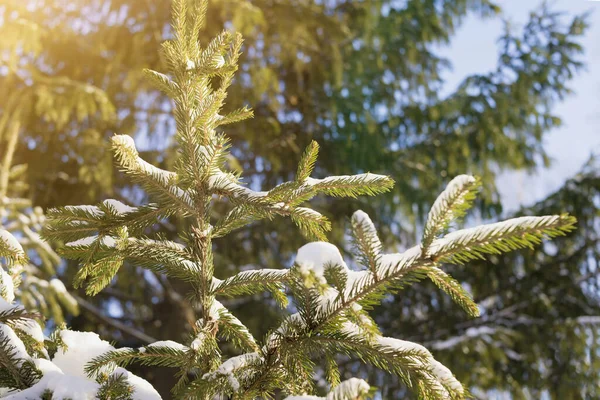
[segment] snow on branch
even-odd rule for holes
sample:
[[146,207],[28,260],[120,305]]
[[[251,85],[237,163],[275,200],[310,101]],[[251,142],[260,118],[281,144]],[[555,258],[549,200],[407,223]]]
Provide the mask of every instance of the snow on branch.
[[11,233],[4,229],[0,229],[0,257],[4,257],[10,264],[22,263],[26,261],[26,256],[24,250],[19,242]]
[[454,376],[446,366],[435,360],[429,351],[421,345],[412,342],[386,337],[378,337],[377,342],[380,346],[398,351],[414,351],[421,354],[422,358],[415,359],[415,362],[423,367],[426,372],[427,378],[433,382],[434,389],[442,393],[444,398],[454,397],[456,395],[461,396],[464,394],[464,390],[460,382]]
[[489,224],[453,232],[440,239],[434,240],[427,251],[427,255],[439,260],[461,263],[474,259],[483,258],[485,254],[498,254],[523,248],[533,248],[533,245],[540,243],[542,239],[562,236],[574,229],[575,218],[567,215],[552,215],[540,217],[520,217],[497,223]]
[[372,221],[368,214],[361,210],[357,210],[353,215],[351,220],[353,236],[356,244],[359,249],[360,253],[366,256],[365,261],[371,269],[375,268],[376,261],[382,250],[382,244]]
[[[209,312],[211,320],[216,322],[219,328],[219,334],[237,347],[244,350],[258,351],[258,346],[256,340],[245,325],[217,300],[214,300],[211,308]],[[203,346],[204,333],[202,331],[192,343],[191,347],[198,349]]]
[[244,378],[244,370],[255,366],[263,362],[263,358],[257,351],[252,353],[245,353],[241,355],[230,358],[219,366],[215,371],[204,374],[201,378],[207,381],[215,381],[222,382],[228,386],[233,392],[237,392],[240,388],[239,380]]
[[127,135],[115,135],[112,139],[113,147],[117,159],[120,166],[139,183],[147,190],[150,195],[154,195],[160,204],[175,206],[180,206],[182,212],[194,214],[195,212],[190,194],[176,185],[177,181],[177,174],[173,172],[160,169],[140,158],[133,139]]
[[297,346],[306,341],[332,340],[345,348],[348,355],[357,352],[363,360],[371,360],[366,352],[373,342],[382,349],[421,354],[417,359],[404,358],[404,365],[380,363],[372,359],[374,364],[389,371],[412,371],[416,379],[426,382],[425,389],[432,398],[462,397],[464,393],[462,386],[447,368],[435,360],[425,348],[416,344],[395,339],[378,336],[367,319],[363,325],[355,322],[359,316],[368,317],[360,306],[378,303],[390,290],[395,290],[425,277],[432,279],[436,285],[447,293],[472,316],[478,316],[479,310],[468,292],[455,280],[436,266],[440,259],[451,259],[458,254],[460,258],[472,254],[479,255],[490,251],[489,246],[497,251],[507,251],[537,243],[543,238],[563,234],[572,229],[574,218],[566,216],[525,217],[471,229],[460,230],[433,241],[427,252],[422,246],[415,246],[402,253],[381,254],[381,245],[371,219],[361,211],[353,215],[352,224],[360,260],[367,269],[359,271],[353,271],[349,269],[335,246],[320,242],[310,243],[299,249],[289,283],[299,311],[285,319],[269,337],[263,351],[269,354],[289,351],[288,346]]
[[316,192],[336,197],[356,197],[360,195],[374,195],[383,193],[388,191],[392,188],[394,181],[388,176],[369,173],[363,173],[365,174],[332,176],[323,179],[307,178],[304,182],[304,186],[310,188]]
[[[8,345],[12,348],[13,355],[22,361],[14,364],[19,368],[12,371],[16,380],[25,383],[24,387],[11,386],[22,390],[12,390],[3,398],[11,400],[22,400],[43,398],[49,393],[55,398],[92,399],[104,390],[108,382],[115,375],[122,376],[124,385],[133,400],[160,400],[160,396],[148,382],[122,368],[117,368],[112,364],[104,364],[100,370],[104,378],[98,381],[86,375],[86,365],[95,358],[115,349],[107,342],[102,340],[94,333],[63,330],[58,331],[48,342],[53,342],[57,349],[54,355],[50,358],[47,353],[38,358],[30,357],[28,346],[6,325],[0,323],[0,352]],[[40,331],[35,334],[39,335]]]
[[474,200],[480,185],[477,179],[468,175],[459,175],[452,180],[436,200],[430,210],[425,227],[423,236],[422,245],[424,249],[427,249],[437,234],[445,230],[451,222],[463,217],[466,212],[471,206]]
[[313,396],[309,395],[294,395],[286,397],[284,400],[360,400],[366,397],[370,392],[371,388],[369,384],[362,379],[354,378],[350,378],[350,379],[343,381],[329,392],[326,397]]

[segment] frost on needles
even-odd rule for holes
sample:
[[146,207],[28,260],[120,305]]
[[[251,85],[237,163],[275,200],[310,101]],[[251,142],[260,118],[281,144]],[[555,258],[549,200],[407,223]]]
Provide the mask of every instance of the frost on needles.
[[[469,395],[446,366],[439,363],[426,348],[416,343],[383,336],[368,311],[386,295],[427,277],[475,318],[480,312],[466,290],[441,269],[444,263],[465,261],[491,254],[532,246],[544,238],[564,234],[573,228],[574,218],[566,216],[525,217],[468,229],[446,232],[469,209],[478,189],[478,182],[468,175],[455,178],[435,202],[429,214],[421,244],[402,253],[386,254],[370,217],[360,210],[351,218],[351,232],[359,269],[349,269],[338,249],[325,241],[330,224],[326,217],[305,205],[315,195],[346,196],[374,195],[391,190],[394,181],[385,176],[373,174],[311,178],[318,152],[318,144],[311,143],[300,159],[296,179],[262,191],[254,190],[243,183],[239,174],[223,169],[228,155],[228,138],[220,131],[223,126],[252,116],[247,107],[221,115],[243,42],[238,34],[223,32],[202,49],[196,39],[203,26],[207,2],[179,0],[173,2],[172,39],[162,45],[167,72],[145,71],[150,82],[174,100],[178,157],[173,171],[162,170],[141,159],[132,137],[113,135],[112,144],[119,167],[150,196],[151,203],[133,206],[112,199],[93,206],[72,206],[50,211],[44,238],[62,242],[62,256],[81,261],[75,284],[85,286],[88,294],[96,294],[109,284],[125,261],[190,283],[194,291],[188,296],[198,314],[187,342],[162,341],[140,348],[112,348],[91,338],[98,351],[80,359],[74,374],[94,384],[99,399],[135,398],[137,391],[152,389],[123,369],[132,363],[171,367],[180,379],[173,389],[175,398],[196,399],[230,398],[237,399],[269,398],[281,390],[289,400],[310,399],[366,399],[375,391],[363,379],[354,378],[341,382],[337,361],[345,357],[364,361],[404,381],[406,385],[426,399],[461,399]],[[289,217],[310,242],[299,250],[294,265],[288,269],[260,269],[244,271],[223,280],[214,276],[212,240],[263,218]],[[244,296],[269,291],[277,302],[291,312],[264,338],[256,338],[237,317],[222,304],[220,299]],[[18,395],[46,381],[57,363],[55,349],[80,336],[59,331],[48,355],[38,354],[39,363],[29,363],[28,378],[9,388]],[[189,228],[180,232],[178,242],[145,235],[162,219],[174,216],[187,219]],[[2,350],[11,354],[17,377],[28,359],[20,344],[9,335]],[[314,374],[323,373],[329,384],[328,395],[317,397]],[[225,202],[229,208],[224,216],[215,220],[211,211],[215,202]],[[240,353],[226,360],[220,351],[223,343],[232,344]],[[10,319],[1,325],[10,327]],[[46,387],[51,392],[61,388]]]

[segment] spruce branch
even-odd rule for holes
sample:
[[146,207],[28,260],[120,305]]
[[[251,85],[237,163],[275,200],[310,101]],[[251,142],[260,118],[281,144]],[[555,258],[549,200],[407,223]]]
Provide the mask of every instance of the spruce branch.
[[27,388],[40,378],[40,374],[27,353],[23,342],[19,339],[14,331],[8,325],[0,324],[0,382],[6,387],[16,389],[23,389]]
[[215,300],[213,304],[213,309],[211,309],[211,315],[214,315],[217,322],[220,336],[229,341],[235,346],[241,350],[254,352],[259,350],[258,345],[255,339],[246,326],[219,302]]
[[164,273],[175,278],[190,282],[198,282],[200,272],[200,268],[183,245],[166,240],[162,240],[129,238],[120,251],[121,256],[143,267],[160,273]]
[[[16,324],[14,323],[29,321],[37,318],[41,318],[39,314],[30,312],[21,306],[15,305],[5,309],[0,310],[0,323],[5,324]],[[3,299],[0,298],[0,306],[2,302],[3,304]]]
[[331,229],[331,225],[328,219],[320,213],[309,208],[301,207],[296,207],[290,214],[290,218],[298,227],[301,233],[307,238],[313,240],[326,241],[327,239],[325,233]]
[[428,278],[439,288],[445,292],[458,304],[465,310],[470,317],[479,317],[480,313],[479,308],[470,295],[460,284],[460,283],[440,269],[436,267],[431,267],[427,273]]
[[117,366],[125,367],[137,361],[140,365],[168,367],[175,368],[184,366],[189,362],[189,358],[193,357],[187,347],[168,341],[161,341],[138,349],[130,348],[121,348],[107,352],[95,358],[84,368],[87,375],[93,378],[98,377],[106,368],[113,369]]
[[448,227],[452,221],[456,221],[464,216],[466,212],[472,205],[480,186],[479,179],[466,175],[459,175],[452,180],[436,200],[430,210],[425,227],[422,242],[422,246],[426,250],[438,234],[444,232]]
[[351,378],[344,381],[334,387],[329,393],[326,397],[326,400],[360,400],[367,397],[368,395],[373,394],[370,385],[365,381],[361,379],[355,378]]
[[223,237],[232,231],[238,229],[258,220],[269,217],[269,213],[264,209],[253,205],[241,204],[234,207],[222,218],[218,221],[213,230],[212,235],[213,238]]
[[335,355],[326,354],[323,356],[325,365],[324,368],[325,373],[325,377],[327,381],[332,387],[337,387],[340,383],[340,373],[338,365],[336,359]]
[[133,389],[127,381],[125,374],[113,374],[108,377],[102,384],[99,389],[97,395],[97,400],[127,400],[131,399]]
[[510,251],[525,248],[531,248],[540,243],[542,239],[563,236],[574,229],[576,219],[568,214],[537,217],[519,217],[502,222],[484,225],[478,227],[460,230],[449,234],[440,239],[434,240],[427,253],[433,259],[449,262],[460,263],[475,259],[483,259],[485,254],[499,254]]
[[351,220],[352,228],[351,230],[355,245],[357,248],[358,255],[362,257],[362,263],[368,266],[368,268],[376,274],[376,270],[377,260],[382,250],[382,245],[374,225],[369,216],[361,210],[354,212]]
[[307,147],[300,161],[298,166],[297,171],[296,181],[300,183],[304,182],[305,180],[309,178],[315,166],[318,157],[319,147],[318,142],[312,141]]
[[235,110],[229,113],[218,120],[217,126],[220,126],[234,123],[242,121],[253,117],[254,115],[252,110],[244,106],[244,107]]
[[143,70],[144,75],[149,82],[157,89],[161,91],[168,96],[172,98],[176,96],[179,92],[179,88],[177,84],[171,80],[168,76],[159,72],[148,69]]
[[176,185],[177,181],[177,177],[176,173],[163,170],[148,163],[140,158],[132,138],[127,135],[116,135],[112,137],[113,148],[117,160],[121,168],[146,190],[150,195],[155,197],[158,203],[170,207],[179,207],[182,213],[194,214],[195,212],[190,194]]
[[222,281],[214,278],[211,293],[216,296],[232,297],[246,295],[250,295],[261,292],[268,291],[273,294],[274,298],[280,305],[287,306],[287,298],[283,292],[284,286],[282,285],[286,282],[289,270],[265,269],[257,269],[240,272]]
[[[471,314],[478,315],[477,307],[457,282],[436,267],[437,260],[458,254],[462,257],[475,251],[483,255],[481,248],[508,251],[538,242],[542,238],[566,233],[572,229],[574,218],[566,216],[526,217],[482,227],[457,231],[433,242],[428,252],[424,252],[422,246],[416,246],[403,253],[376,256],[374,268],[357,272],[338,267],[333,276],[345,273],[346,279],[335,279],[338,290],[330,288],[322,292],[316,287],[301,289],[304,281],[301,274],[289,281],[300,312],[285,319],[277,330],[273,331],[267,340],[265,351],[272,355],[287,351],[287,346],[295,346],[309,338],[336,337],[340,331],[351,331],[352,336],[364,340],[365,328],[350,320],[340,325],[340,318],[348,318],[350,310],[358,303],[364,307],[377,302],[390,290],[394,290],[428,276]],[[376,365],[386,370],[393,371],[408,382],[416,382],[416,388],[427,398],[463,397],[462,387],[445,367],[428,356],[428,363],[421,362],[423,370],[417,373],[418,378],[410,378],[405,372],[390,365],[383,365],[379,359]],[[355,237],[362,237],[367,230],[372,241],[358,247],[359,254],[368,262],[374,258],[367,255],[378,247],[372,236],[377,234],[361,212],[357,214],[352,223]],[[350,337],[342,335],[338,342],[348,345]],[[395,340],[384,338],[382,346],[387,346]],[[328,259],[319,261],[325,266],[332,261]],[[516,235],[525,239],[516,241],[512,238]],[[355,334],[363,331],[363,335]]]
[[258,352],[246,353],[238,356],[232,357],[223,363],[214,371],[203,375],[201,380],[204,384],[206,389],[210,386],[214,390],[219,387],[225,388],[225,390],[219,390],[216,392],[234,393],[238,392],[240,388],[240,380],[247,380],[248,375],[252,376],[255,369],[263,363],[264,359]]
[[0,229],[0,257],[4,257],[8,264],[9,265],[25,263],[27,259],[26,255],[21,245],[15,237],[9,232],[3,229]]
[[354,198],[358,196],[365,195],[371,196],[388,192],[393,186],[394,182],[389,176],[380,175],[369,173],[354,175],[333,176],[322,179],[317,179],[311,178],[306,180],[305,184],[316,192],[336,197],[350,197]]

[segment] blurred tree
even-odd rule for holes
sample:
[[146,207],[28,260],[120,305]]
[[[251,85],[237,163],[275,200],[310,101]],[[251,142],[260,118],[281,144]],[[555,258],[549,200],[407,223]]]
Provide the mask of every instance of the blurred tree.
[[[444,85],[441,76],[451,65],[435,51],[449,42],[465,17],[498,18],[500,8],[488,0],[385,0],[351,1],[215,0],[210,8],[205,38],[213,36],[224,24],[242,32],[246,40],[239,74],[229,94],[228,111],[250,103],[258,117],[226,129],[234,144],[229,166],[244,168],[251,187],[272,186],[293,176],[301,151],[313,138],[321,144],[322,158],[316,169],[316,175],[361,173],[360,168],[394,176],[401,184],[389,195],[364,203],[353,201],[316,203],[318,209],[335,221],[331,241],[342,243],[346,218],[358,207],[376,215],[389,249],[414,243],[426,210],[441,187],[443,178],[466,172],[484,177],[485,186],[479,212],[485,217],[502,212],[493,180],[500,169],[533,169],[548,163],[542,144],[546,133],[561,124],[551,107],[569,93],[568,82],[581,65],[579,39],[587,27],[583,17],[567,18],[544,6],[533,14],[521,33],[507,27],[499,43],[498,67],[490,73],[469,76],[448,96],[439,95]],[[19,50],[10,62],[25,63],[32,72],[15,80],[4,66],[0,73],[0,86],[5,93],[30,93],[31,98],[22,103],[27,111],[15,160],[30,163],[31,194],[36,204],[44,207],[95,202],[108,195],[138,204],[143,194],[112,173],[104,138],[113,132],[135,135],[144,158],[167,167],[173,161],[156,150],[168,150],[175,125],[169,115],[173,106],[164,96],[146,86],[140,78],[143,67],[161,70],[157,47],[168,36],[169,1],[91,0],[76,2],[41,0],[24,7],[15,1],[1,5],[4,30],[11,20],[26,21],[38,31],[35,52]],[[130,264],[101,296],[86,303],[88,312],[71,322],[74,327],[96,330],[119,341],[138,341],[145,336],[178,339],[180,320],[189,312],[180,287],[160,275],[152,275]],[[216,265],[222,273],[257,266],[275,268],[290,264],[293,252],[303,243],[284,220],[258,224],[216,242]],[[38,96],[45,96],[44,81],[51,78],[67,79],[101,89],[114,106],[117,119],[95,114],[78,122],[74,113],[60,125],[35,112]],[[502,356],[491,351],[484,369],[474,371],[483,389],[531,386],[525,362],[506,364],[507,375],[495,375]],[[252,318],[257,303],[251,301],[227,305],[258,335],[268,329]],[[380,310],[391,331],[399,327],[386,318],[394,309],[410,320],[418,310],[410,308],[410,298]],[[487,276],[470,274],[468,283],[482,300],[490,282]],[[421,326],[401,329],[414,340],[444,340],[424,335]],[[459,323],[450,316],[438,324],[448,330],[448,335],[461,334]],[[163,223],[164,235],[170,236],[180,222],[176,218]],[[583,316],[582,309],[563,309],[565,318]],[[452,361],[469,363],[472,357],[455,354]],[[0,107],[5,112],[9,95],[1,96]],[[532,348],[527,360],[543,360]],[[584,299],[594,305],[594,297],[586,290]],[[578,291],[582,283],[573,282],[568,288]],[[538,278],[527,275],[522,278],[531,284]],[[16,29],[11,37],[18,39],[25,36]],[[262,311],[277,316],[275,308]],[[277,235],[285,235],[285,240],[274,240]],[[413,296],[423,296],[416,287]]]
[[[109,155],[101,151],[104,131],[115,119],[115,108],[106,92],[99,87],[85,66],[90,60],[86,57],[78,57],[77,53],[90,48],[80,33],[86,30],[82,21],[68,20],[70,12],[51,3],[41,2],[30,3],[10,0],[0,4],[2,47],[3,51],[0,55],[0,107],[4,118],[0,131],[11,129],[5,122],[18,120],[18,141],[11,143],[8,135],[3,136],[7,146],[16,163],[29,163],[28,177],[36,203],[43,205],[49,201],[70,201],[71,191],[96,193],[110,191],[112,186],[111,175],[112,168]],[[71,189],[58,192],[52,189]],[[75,64],[70,68],[70,60]]]
[[[7,271],[0,269],[3,278],[11,277],[18,286],[14,294],[28,309],[40,311],[44,316],[52,318],[55,324],[64,322],[63,309],[74,315],[78,313],[77,304],[59,280],[55,279],[61,260],[48,244],[42,241],[38,233],[45,219],[41,207],[33,205],[29,196],[28,165],[14,160],[24,138],[25,129],[33,121],[39,120],[52,127],[62,131],[71,118],[81,122],[96,114],[102,119],[108,120],[114,117],[114,109],[105,94],[99,89],[84,82],[76,81],[65,76],[50,76],[36,63],[42,52],[42,38],[49,33],[33,20],[23,18],[21,11],[26,9],[24,4],[10,2],[3,6],[3,22],[0,26],[0,35],[3,39],[3,50],[0,54],[0,74],[2,82],[0,89],[0,148],[2,156],[0,163],[0,227],[17,236],[28,256]],[[38,141],[28,143],[36,147],[47,138],[41,137]]]

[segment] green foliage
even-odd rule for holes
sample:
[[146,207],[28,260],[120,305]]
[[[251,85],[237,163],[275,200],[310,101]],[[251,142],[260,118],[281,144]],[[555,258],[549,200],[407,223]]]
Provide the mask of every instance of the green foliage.
[[[444,99],[437,98],[447,61],[439,57],[431,43],[448,43],[467,16],[490,17],[499,12],[499,7],[489,2],[456,1],[426,2],[295,2],[293,7],[273,7],[271,0],[215,2],[210,9],[206,32],[218,32],[226,21],[246,37],[240,77],[231,87],[226,109],[242,109],[247,102],[256,106],[257,119],[228,127],[234,151],[222,163],[244,165],[249,183],[276,186],[285,177],[292,179],[302,147],[316,138],[323,146],[316,176],[380,170],[399,178],[395,191],[364,204],[386,232],[382,237],[388,246],[413,244],[413,229],[439,189],[440,178],[469,171],[483,177],[483,214],[499,212],[494,179],[497,165],[507,168],[531,168],[546,161],[542,144],[546,132],[561,122],[551,110],[554,102],[568,93],[568,82],[580,65],[580,36],[585,30],[585,21],[578,17],[568,22],[548,8],[537,10],[523,33],[508,28],[501,44],[497,71],[470,76],[459,89]],[[157,50],[169,18],[169,2],[145,2],[121,0],[108,2],[79,2],[67,13],[42,0],[26,10],[18,3],[3,2],[1,11],[19,8],[19,13],[2,32],[3,43],[19,43],[37,63],[27,63],[32,69],[44,65],[44,75],[68,77],[104,89],[124,117],[110,122],[97,113],[84,120],[84,132],[73,115],[62,128],[46,123],[45,114],[30,113],[38,98],[63,88],[36,78],[29,89],[23,81],[0,78],[4,95],[0,104],[4,112],[12,93],[28,94],[21,103],[23,125],[16,155],[17,163],[30,162],[29,182],[35,203],[44,206],[94,202],[115,190],[123,198],[140,198],[118,178],[113,180],[104,136],[115,132],[142,136],[151,131],[150,145],[168,143],[170,100],[150,89],[140,77],[143,67],[162,71]],[[278,268],[303,241],[282,217],[264,225],[248,223],[274,217],[261,206],[238,205],[232,208],[226,201],[212,209],[230,217],[214,223],[215,269],[226,276],[236,272],[236,264]],[[180,306],[167,291],[185,291],[160,275],[165,263],[153,263],[161,284],[142,282],[141,259],[129,259],[112,288],[94,301],[103,306],[107,297],[122,304],[127,321],[151,334],[173,338],[183,331],[170,322],[156,328],[157,320],[167,321]],[[174,231],[188,229],[176,218],[179,211],[154,204],[125,215],[129,235],[143,239],[159,230],[176,242]],[[409,306],[399,296],[391,306],[384,306],[382,321],[393,325],[389,332],[406,332],[417,341],[431,340],[431,325],[414,326],[409,317],[397,318],[396,310],[413,317],[414,304],[444,304],[426,286]],[[331,240],[339,243],[343,233],[339,221],[357,207],[357,201],[329,203],[321,197],[315,206],[333,222]],[[452,273],[462,282],[468,281],[470,290],[488,290],[488,274],[474,274],[478,279]],[[249,325],[260,326],[253,307],[255,294],[236,314]],[[171,169],[173,150],[157,156],[155,151],[140,152],[146,160]],[[448,317],[444,326],[463,323],[458,316],[434,306],[433,321]],[[500,258],[498,269],[511,271],[497,281],[520,274],[512,268],[520,258]],[[489,360],[487,377],[472,381],[499,383],[497,365]],[[533,372],[520,364],[510,376],[513,382],[522,382]],[[303,219],[310,237],[323,237],[323,232],[311,220]],[[590,314],[579,306],[561,308],[561,316]],[[69,30],[82,17],[90,26],[89,32]],[[93,227],[86,230],[62,240],[69,242],[94,234]],[[558,375],[569,370],[567,381],[578,374],[550,361]],[[81,329],[97,323],[84,316],[74,321]],[[572,205],[566,200],[546,214],[559,213]],[[160,303],[148,317],[147,305],[158,297]],[[159,90],[166,75],[149,78]],[[380,117],[375,111],[381,104],[391,112]],[[65,110],[76,100],[52,103]],[[534,319],[547,314],[545,309],[530,313]],[[67,90],[76,99],[83,91]],[[281,240],[272,240],[274,226]],[[592,252],[593,237],[585,248]],[[594,303],[578,297],[580,304]],[[80,104],[92,110],[88,100]],[[527,275],[536,283],[541,277]],[[33,150],[23,144],[35,142]],[[547,63],[553,57],[561,62]]]
[[[6,261],[0,270],[0,296],[12,303],[15,297],[29,310],[36,311],[44,316],[53,318],[55,322],[59,323],[63,321],[65,312],[76,316],[79,311],[76,301],[66,290],[63,284],[54,277],[56,273],[56,267],[60,262],[60,258],[48,244],[42,241],[38,233],[45,218],[40,208],[32,208],[30,201],[24,198],[17,199],[5,197],[5,201],[0,207],[0,212],[6,216],[2,224],[7,229],[0,229],[0,256]],[[27,254],[32,254],[36,262],[31,261]],[[22,239],[18,241],[12,234],[20,235]]]
[[[598,305],[589,293],[596,290],[595,261],[597,256],[596,231],[592,226],[597,223],[598,163],[593,159],[584,169],[554,194],[534,205],[520,210],[514,217],[570,211],[577,219],[577,231],[530,250],[486,256],[489,261],[475,260],[458,267],[444,264],[442,269],[464,285],[482,315],[476,319],[467,319],[461,309],[450,305],[451,298],[436,293],[433,285],[424,284],[410,287],[389,299],[391,306],[378,307],[373,314],[384,335],[399,332],[408,339],[417,341],[428,347],[442,363],[450,363],[455,376],[478,397],[492,397],[499,390],[514,398],[539,397],[548,389],[552,398],[596,396],[595,383],[588,379],[598,372],[598,364],[585,362],[583,354],[590,352],[589,339],[594,337],[597,324]],[[388,380],[379,387],[384,398],[411,397],[403,386]],[[364,372],[374,382],[382,375],[362,367],[357,363],[346,363],[347,370]],[[541,369],[531,365],[541,359],[550,369]]]
[[124,375],[114,376],[116,375],[111,375],[101,386],[101,387],[97,394],[97,398],[100,400],[130,400],[132,392],[131,386],[127,382]]
[[148,365],[170,367],[181,367],[185,364],[187,357],[184,351],[172,347],[156,345],[158,346],[150,346],[138,349],[122,348],[108,352],[97,358],[91,364],[86,367],[86,372],[92,376],[96,376],[106,364],[113,364],[121,367],[125,367],[136,361],[143,365]]
[[456,303],[460,305],[469,316],[474,317],[480,317],[480,312],[478,306],[473,301],[470,294],[464,290],[460,283],[440,269],[435,267],[428,271],[427,275],[436,286],[448,294]]
[[283,291],[283,285],[287,278],[287,274],[285,270],[270,270],[263,269],[254,271],[253,270],[243,271],[217,283],[212,289],[212,294],[216,296],[232,297],[246,295],[251,295],[255,293],[267,291],[271,293],[280,306],[286,307],[288,301]]
[[[313,145],[298,169],[301,180],[278,186],[273,192],[257,192],[241,185],[238,176],[221,170],[227,151],[226,139],[214,130],[224,122],[229,123],[250,115],[246,109],[221,117],[219,113],[237,65],[242,37],[224,32],[202,49],[185,23],[190,17],[192,26],[201,26],[204,14],[188,14],[186,1],[173,3],[173,25],[174,39],[163,45],[169,76],[149,73],[152,81],[173,95],[180,158],[175,165],[176,173],[162,170],[141,159],[131,138],[119,134],[112,139],[119,166],[139,184],[156,203],[156,210],[174,210],[178,215],[191,217],[194,222],[189,237],[182,237],[187,246],[164,240],[153,240],[134,236],[158,221],[136,218],[140,211],[115,200],[106,201],[96,206],[68,207],[51,211],[47,238],[68,241],[61,251],[64,256],[81,260],[83,264],[78,273],[76,284],[88,280],[87,293],[96,294],[107,285],[126,259],[171,276],[188,280],[195,289],[194,295],[199,303],[202,317],[196,323],[197,336],[192,347],[194,367],[207,372],[219,357],[219,351],[206,351],[218,331],[240,348],[258,350],[257,345],[243,324],[214,299],[215,295],[237,296],[270,290],[281,304],[287,302],[282,290],[283,274],[279,271],[259,270],[254,273],[245,271],[222,282],[213,277],[211,242],[213,227],[210,218],[211,200],[214,194],[225,197],[236,207],[245,207],[257,209],[261,218],[277,215],[290,216],[306,236],[322,238],[329,225],[325,217],[312,210],[298,205],[320,193],[343,196],[380,193],[391,189],[392,181],[387,177],[370,174],[313,179],[309,177],[318,149]],[[153,347],[144,351],[118,350],[98,359],[88,372],[93,373],[107,362],[125,365],[135,358],[154,365],[176,366],[188,371],[187,363],[180,364],[185,355],[169,347]],[[233,227],[227,222],[217,222],[221,236]],[[213,87],[213,77],[218,77],[218,85]]]
[[40,376],[39,372],[30,360],[25,360],[21,358],[19,353],[12,343],[11,338],[6,335],[6,330],[1,330],[0,335],[0,384],[3,387],[19,389],[24,389],[32,385]]
[[300,183],[304,182],[305,180],[309,178],[313,171],[318,157],[319,146],[317,142],[312,141],[306,149],[299,163],[296,176],[296,181]]
[[480,185],[477,180],[468,176],[462,175],[455,178],[449,183],[447,188],[438,198],[432,207],[425,226],[423,238],[423,246],[425,250],[430,246],[435,237],[441,232],[445,231],[453,220],[457,220],[465,215],[466,211],[471,207]]
[[[400,378],[404,384],[426,399],[463,398],[469,395],[452,373],[419,344],[383,337],[365,309],[379,303],[385,296],[428,276],[473,316],[478,315],[476,304],[460,284],[437,268],[440,260],[466,260],[537,244],[543,238],[561,235],[571,230],[575,219],[565,216],[525,217],[444,234],[450,223],[463,216],[473,200],[478,180],[464,176],[452,182],[433,205],[424,238],[425,243],[398,254],[382,254],[383,247],[371,219],[363,212],[354,213],[352,227],[358,255],[366,270],[350,271],[335,248],[324,242],[311,243],[299,251],[295,267],[288,271],[263,269],[243,271],[225,280],[215,279],[212,249],[213,223],[220,237],[255,220],[288,215],[306,237],[324,240],[330,225],[324,216],[301,205],[319,193],[340,197],[353,197],[390,191],[394,181],[385,176],[369,174],[311,179],[318,151],[316,144],[309,145],[297,168],[297,179],[279,184],[271,191],[256,191],[241,184],[240,176],[222,169],[228,154],[227,138],[216,132],[222,121],[237,121],[243,114],[219,115],[236,68],[242,42],[239,34],[221,33],[203,49],[197,41],[197,29],[204,24],[206,8],[204,1],[195,2],[191,12],[187,0],[173,2],[173,39],[163,45],[168,75],[147,73],[154,83],[172,96],[177,130],[178,156],[173,172],[161,169],[141,159],[132,139],[122,134],[111,138],[120,168],[142,187],[156,204],[157,218],[163,208],[191,221],[188,235],[180,235],[181,244],[161,238],[151,239],[137,236],[150,229],[159,220],[144,219],[145,227],[137,217],[129,230],[130,214],[137,215],[140,210],[112,199],[95,206],[68,207],[51,211],[47,238],[72,241],[64,245],[62,255],[82,261],[77,282],[87,281],[87,292],[95,295],[109,283],[125,260],[190,283],[193,291],[190,297],[201,315],[193,325],[194,333],[187,346],[154,344],[138,350],[129,348],[110,351],[94,359],[85,370],[95,377],[107,366],[126,366],[135,361],[142,364],[178,368],[179,383],[172,389],[177,397],[206,399],[223,394],[242,398],[269,397],[279,390],[292,394],[314,390],[315,359],[325,359],[330,382],[340,383],[334,357],[342,354],[362,361]],[[259,344],[244,324],[214,297],[237,297],[269,290],[280,304],[287,304],[282,285],[288,286],[298,312],[289,316]],[[246,353],[223,360],[216,337],[224,338]],[[230,213],[214,222],[212,208],[219,198],[225,198],[230,205]],[[355,381],[361,389],[356,398],[368,393],[368,385]],[[334,388],[328,399],[349,395]]]

